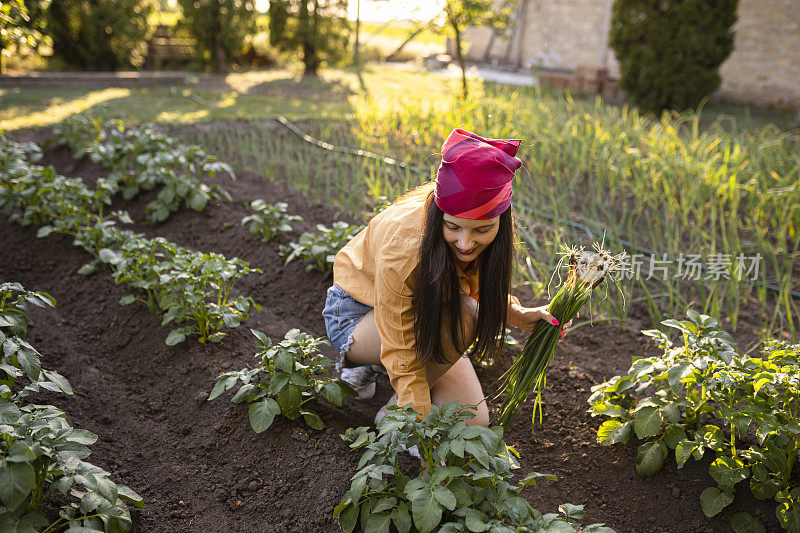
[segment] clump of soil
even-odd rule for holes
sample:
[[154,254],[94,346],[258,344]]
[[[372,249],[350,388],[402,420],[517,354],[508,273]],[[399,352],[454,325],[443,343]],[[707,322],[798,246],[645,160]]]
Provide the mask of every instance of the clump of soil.
[[[75,273],[90,257],[63,236],[36,239],[36,229],[0,223],[0,278],[52,294],[59,302],[54,310],[31,309],[29,340],[42,354],[43,365],[63,373],[79,392],[73,397],[50,395],[40,399],[65,409],[73,426],[90,430],[100,437],[89,460],[112,473],[114,480],[125,483],[145,498],[146,509],[132,511],[135,532],[229,531],[339,531],[331,512],[347,489],[359,458],[339,436],[348,428],[367,425],[392,392],[387,381],[380,381],[374,400],[347,399],[341,409],[327,404],[314,407],[328,427],[320,432],[280,417],[267,432],[257,436],[249,426],[246,407],[229,403],[230,393],[212,402],[205,401],[218,373],[251,365],[255,348],[248,328],[257,328],[276,340],[295,327],[321,338],[325,333],[321,313],[330,275],[305,271],[303,263],[284,264],[277,247],[320,224],[348,218],[331,207],[313,202],[252,172],[238,170],[235,183],[220,175],[211,180],[229,190],[235,201],[211,205],[202,213],[181,211],[162,224],[145,223],[146,194],[129,203],[116,199],[114,207],[127,209],[137,222],[134,229],[150,236],[160,235],[185,247],[239,257],[264,271],[241,281],[236,288],[262,305],[264,309],[218,344],[200,344],[193,338],[171,349],[163,343],[169,330],[141,305],[119,306],[117,301],[130,290],[114,284],[107,272],[85,277]],[[537,425],[535,442],[530,433],[531,405],[523,406],[507,439],[521,453],[521,474],[534,470],[558,475],[559,482],[544,482],[523,492],[535,508],[553,513],[561,503],[584,503],[588,522],[603,522],[620,532],[727,531],[730,515],[740,510],[765,512],[770,529],[777,529],[771,505],[755,503],[745,486],[739,489],[736,502],[717,518],[706,519],[699,504],[699,492],[713,484],[706,460],[677,470],[672,461],[657,475],[644,479],[635,473],[636,442],[605,448],[594,441],[599,422],[586,413],[589,387],[628,369],[632,356],[655,353],[640,331],[651,327],[644,310],[634,307],[626,326],[607,323],[578,328],[562,342],[548,376],[543,422]],[[245,204],[254,198],[288,202],[288,212],[302,216],[306,221],[266,246],[238,223],[248,212]],[[66,148],[50,143],[41,164],[54,166],[61,175],[83,177],[89,185],[108,172],[87,160],[74,161]],[[498,378],[520,351],[511,346],[490,366],[477,368],[487,395],[495,390]],[[739,335],[751,342],[757,318],[755,309],[749,321],[744,312]],[[43,143],[53,135],[49,130],[33,130],[11,137]],[[542,305],[523,292],[520,296],[527,305]],[[492,400],[489,407],[494,414],[500,403]]]

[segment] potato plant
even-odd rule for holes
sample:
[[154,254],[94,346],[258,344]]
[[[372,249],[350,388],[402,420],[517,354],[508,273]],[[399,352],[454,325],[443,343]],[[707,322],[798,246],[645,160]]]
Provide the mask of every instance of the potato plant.
[[275,345],[263,332],[252,330],[259,350],[254,356],[260,361],[255,367],[220,374],[207,400],[212,400],[241,382],[241,386],[230,401],[234,403],[249,403],[249,422],[256,433],[261,433],[271,426],[275,417],[281,414],[293,421],[302,416],[307,425],[314,429],[324,429],[324,424],[318,415],[305,405],[310,401],[324,399],[337,406],[341,406],[343,396],[355,396],[354,391],[343,381],[329,378],[332,361],[319,352],[319,346],[328,343],[323,339],[317,339],[296,329],[290,329],[283,340]]
[[[762,358],[737,354],[735,342],[726,332],[719,330],[716,319],[689,311],[687,321],[665,320],[663,325],[682,331],[683,346],[675,346],[663,332],[653,330],[644,332],[657,340],[665,353],[661,356],[635,359],[626,376],[617,376],[593,388],[589,402],[591,415],[607,417],[598,430],[598,441],[606,445],[628,441],[632,434],[645,441],[639,448],[636,460],[637,472],[646,476],[659,472],[672,449],[679,469],[691,458],[698,460],[708,453],[714,453],[709,473],[717,484],[701,492],[701,503],[706,516],[714,516],[734,501],[735,485],[747,479],[753,496],[759,499],[775,499],[778,504],[776,515],[782,526],[790,531],[800,531],[800,488],[794,486],[791,478],[800,444],[800,347],[773,343],[768,345]],[[731,522],[735,529],[757,520],[745,513],[736,513]]]
[[271,241],[279,232],[287,232],[292,231],[291,223],[299,223],[303,221],[302,217],[294,215],[290,215],[286,214],[287,204],[284,202],[278,202],[273,205],[268,204],[262,199],[257,199],[250,202],[249,207],[254,213],[241,219],[241,225],[248,225],[250,233],[259,236],[262,242],[267,243]]
[[[0,498],[5,509],[0,509],[0,531],[36,532],[47,526],[45,531],[56,531],[68,526],[72,528],[82,527],[89,531],[129,531],[131,527],[131,516],[125,501],[141,508],[145,507],[142,498],[127,486],[115,483],[109,479],[109,473],[83,460],[90,455],[89,446],[97,440],[95,434],[69,426],[64,411],[52,406],[40,405],[26,405],[19,407],[0,398]],[[60,510],[58,519],[48,526],[48,520],[39,510],[42,500],[55,491],[78,498],[79,502],[70,502]]]
[[[452,402],[440,407],[432,406],[431,413],[422,420],[412,407],[395,408],[379,422],[377,434],[365,427],[348,429],[343,436],[352,449],[365,449],[350,488],[334,511],[344,531],[350,533],[359,526],[363,531],[388,533],[393,525],[400,533],[408,533],[413,528],[422,533],[433,531],[454,532],[580,531],[598,533],[609,533],[613,531],[599,523],[581,528],[577,521],[585,515],[582,506],[567,504],[560,506],[561,515],[543,514],[534,508],[519,494],[525,486],[534,485],[541,478],[555,480],[554,476],[532,472],[514,484],[512,470],[519,468],[516,451],[503,442],[501,429],[467,425],[466,421],[475,415],[469,406]],[[398,467],[398,455],[412,446],[417,446],[423,462],[422,472],[415,478],[407,477]]]
[[[73,390],[65,378],[55,372],[42,369],[38,352],[26,341],[28,320],[25,312],[29,304],[45,307],[55,305],[55,299],[43,292],[26,291],[19,283],[0,283],[0,503],[0,531],[37,532],[82,527],[89,531],[128,531],[131,526],[130,514],[125,501],[144,508],[143,499],[129,488],[111,481],[107,472],[83,460],[90,455],[89,447],[98,437],[87,431],[73,428],[66,421],[64,411],[52,406],[26,403],[31,394],[44,390],[73,394]],[[38,511],[44,499],[55,491],[70,495],[80,500],[61,507],[58,519],[52,524]]]
[[219,254],[192,251],[180,247],[160,237],[149,239],[133,237],[122,243],[119,250],[105,249],[100,251],[100,259],[111,265],[116,283],[125,283],[144,292],[142,297],[132,294],[124,296],[120,301],[121,306],[139,300],[144,302],[152,313],[163,313],[162,325],[173,323],[180,325],[168,334],[166,344],[171,346],[182,342],[190,335],[197,335],[200,342],[220,342],[227,334],[220,329],[237,327],[248,318],[251,307],[260,311],[260,307],[250,297],[242,296],[232,297],[231,292],[238,280],[248,274],[262,271],[250,267],[247,263],[237,258],[228,259]]
[[303,233],[300,237],[298,242],[292,242],[287,246],[280,246],[280,252],[286,263],[298,258],[310,262],[306,267],[307,272],[314,269],[324,272],[332,270],[335,256],[341,248],[361,230],[364,226],[352,226],[342,221],[335,221],[331,229],[322,224],[317,225],[318,233]]
[[70,147],[73,158],[80,159],[91,153],[93,149],[99,142],[104,130],[111,121],[106,121],[102,116],[95,114],[80,113],[72,115],[53,125],[53,132],[57,135],[57,139],[59,143]]
[[147,124],[137,128],[126,129],[120,120],[109,121],[101,126],[102,132],[93,138],[97,117],[87,117],[83,119],[73,119],[69,124],[79,124],[73,127],[65,125],[58,141],[68,144],[77,154],[88,154],[92,161],[106,167],[111,171],[109,178],[120,190],[124,199],[132,199],[140,193],[161,186],[156,198],[146,206],[147,218],[153,222],[162,222],[179,209],[181,203],[196,211],[202,211],[211,199],[231,200],[229,193],[219,186],[206,184],[202,181],[205,176],[213,176],[219,172],[226,172],[234,177],[231,167],[208,155],[202,147],[184,145],[158,131],[151,125]]
[[[18,283],[5,282],[0,285],[0,402],[9,402],[1,409],[4,412],[22,404],[31,393],[37,392],[41,389],[69,394],[74,392],[65,378],[56,372],[42,369],[39,352],[26,341],[28,320],[25,311],[28,305],[35,305],[40,307],[55,306],[53,297],[43,292],[27,291]],[[15,387],[24,376],[24,387]]]

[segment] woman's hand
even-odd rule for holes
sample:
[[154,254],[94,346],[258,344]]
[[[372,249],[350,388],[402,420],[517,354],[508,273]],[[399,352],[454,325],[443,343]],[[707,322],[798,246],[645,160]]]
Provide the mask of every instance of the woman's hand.
[[[547,310],[547,305],[539,307],[529,308],[518,306],[515,308],[516,319],[513,324],[517,327],[526,331],[531,331],[535,328],[536,324],[539,320],[544,320],[549,323],[556,326],[560,325],[557,319]],[[572,319],[568,323],[561,325],[560,337],[562,338],[566,335],[566,331],[572,324]],[[580,317],[579,313],[576,317]]]

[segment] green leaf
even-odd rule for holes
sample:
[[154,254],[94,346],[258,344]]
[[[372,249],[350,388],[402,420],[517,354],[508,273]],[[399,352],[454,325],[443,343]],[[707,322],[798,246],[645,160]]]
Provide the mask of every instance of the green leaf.
[[142,509],[145,507],[144,499],[137,493],[125,485],[117,485],[118,495],[134,505],[136,507]]
[[133,294],[129,294],[120,298],[119,303],[120,306],[125,306],[133,303],[137,300]]
[[[341,512],[339,516],[339,521],[342,528],[345,533],[351,533],[355,528],[359,513],[359,506],[354,503],[350,503]],[[364,505],[368,505],[367,501]]]
[[300,389],[296,386],[292,384],[288,384],[282,388],[276,397],[278,403],[284,416],[293,420],[300,416],[300,406],[302,399],[302,395]]
[[491,526],[487,523],[487,516],[477,509],[471,508],[468,512],[465,518],[465,524],[471,532],[479,533],[487,531]]
[[253,396],[258,392],[255,385],[251,383],[243,384],[240,388],[231,399],[231,402],[236,404],[246,402]]
[[687,440],[687,435],[685,430],[681,426],[674,425],[667,427],[667,428],[664,434],[663,439],[665,443],[668,447],[675,450],[679,443]]
[[285,372],[290,373],[294,372],[295,366],[295,362],[293,358],[288,353],[284,352],[279,352],[275,357],[274,361],[277,368]]
[[443,506],[452,512],[455,508],[457,503],[455,497],[451,491],[445,487],[437,485],[433,486],[433,494],[435,499]]
[[720,512],[734,500],[734,495],[732,491],[722,491],[715,487],[708,487],[700,494],[701,505],[706,516],[711,517],[715,516]]
[[698,446],[693,442],[685,440],[678,443],[675,449],[675,454],[677,466],[680,469],[698,448]]
[[643,439],[655,435],[661,429],[662,421],[662,415],[660,409],[657,407],[645,407],[636,412],[635,425],[635,431],[638,438]]
[[669,386],[674,392],[679,392],[682,386],[680,381],[693,372],[691,364],[678,364],[669,368],[667,373]]
[[640,446],[637,452],[636,463],[636,468],[638,473],[643,476],[649,476],[654,474],[662,468],[668,454],[668,450],[666,445],[660,440],[645,443]]
[[[22,516],[16,516],[12,513],[8,512],[4,512],[0,514],[0,531],[7,533],[37,533],[47,527],[49,522],[45,516],[37,512],[29,513]],[[96,533],[96,531],[91,532]]]
[[412,511],[413,521],[420,533],[429,533],[435,529],[440,523],[442,516],[442,509],[439,503],[434,497],[433,492],[429,490],[423,490],[413,494],[416,495],[412,501]]
[[213,387],[208,397],[207,401],[210,401],[218,397],[226,390],[227,378],[218,381]]
[[526,477],[520,480],[520,484],[524,485],[535,486],[538,480],[542,478],[547,479],[553,481],[557,481],[557,477],[551,474],[544,474],[536,472],[531,472],[526,475]]
[[6,424],[11,425],[17,422],[21,414],[19,408],[13,403],[4,401],[0,401],[0,424]]
[[391,517],[389,512],[380,512],[376,513],[374,512],[370,514],[365,526],[364,531],[379,533],[388,533],[390,529]]
[[738,512],[732,516],[730,523],[731,527],[735,533],[766,533],[766,528],[764,523],[760,520],[753,517],[750,513],[744,512]]
[[201,212],[204,210],[207,204],[207,200],[204,195],[197,193],[192,194],[187,203],[190,208],[196,211]]
[[320,430],[324,429],[325,425],[324,424],[317,414],[311,411],[303,411],[302,414],[305,421],[307,425],[316,430]]
[[97,266],[95,261],[92,261],[81,266],[77,271],[77,275],[88,276],[94,274],[97,270]]
[[631,430],[633,426],[633,421],[627,421],[623,423],[617,420],[607,420],[598,428],[597,437],[598,442],[604,445],[609,445],[617,443],[626,443],[629,439],[631,434]]
[[342,393],[341,389],[337,383],[329,381],[326,381],[321,392],[322,396],[331,403],[338,406],[342,406]]
[[280,411],[280,407],[274,399],[270,398],[266,398],[261,401],[253,403],[249,407],[249,418],[251,426],[256,433],[261,433],[271,426],[275,417]]
[[388,510],[394,508],[397,502],[397,499],[393,497],[383,497],[376,501],[374,505],[371,510],[371,512],[376,513]]
[[[768,474],[765,473],[764,477],[757,478],[754,474],[750,479],[750,486],[753,496],[758,499],[763,500],[774,498],[781,488],[781,482]],[[762,465],[753,465],[753,472],[755,473],[757,467]]]
[[184,328],[179,328],[171,331],[168,335],[166,339],[166,346],[173,346],[182,342],[187,338],[184,332]]
[[98,251],[98,257],[102,262],[116,265],[123,259],[118,253],[113,250],[106,248],[104,248]]
[[749,470],[740,459],[732,457],[723,456],[716,459],[709,467],[709,473],[719,486],[730,487],[743,480],[749,475]]
[[408,533],[411,531],[412,521],[406,502],[400,501],[397,505],[391,512],[391,518],[395,526],[398,530],[398,533]]
[[22,504],[30,493],[36,488],[36,476],[35,471],[32,465],[28,463],[6,463],[0,470],[0,499],[9,510],[12,511]]
[[800,487],[795,487],[791,491],[784,490],[779,493],[776,498],[779,504],[775,511],[775,514],[783,528],[789,533],[800,533]]

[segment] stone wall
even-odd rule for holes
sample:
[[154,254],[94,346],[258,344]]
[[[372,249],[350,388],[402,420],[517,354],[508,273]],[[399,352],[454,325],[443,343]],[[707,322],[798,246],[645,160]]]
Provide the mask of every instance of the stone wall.
[[[496,37],[487,28],[473,28],[464,33],[468,48],[467,58],[472,61],[517,67],[539,67],[544,70],[573,72],[577,70],[606,70],[609,78],[619,78],[619,67],[613,52],[608,45],[612,0],[523,0],[517,14],[518,22],[507,38]],[[800,107],[800,0],[740,0],[734,51],[720,69],[723,81],[719,94],[728,99],[756,104]]]

